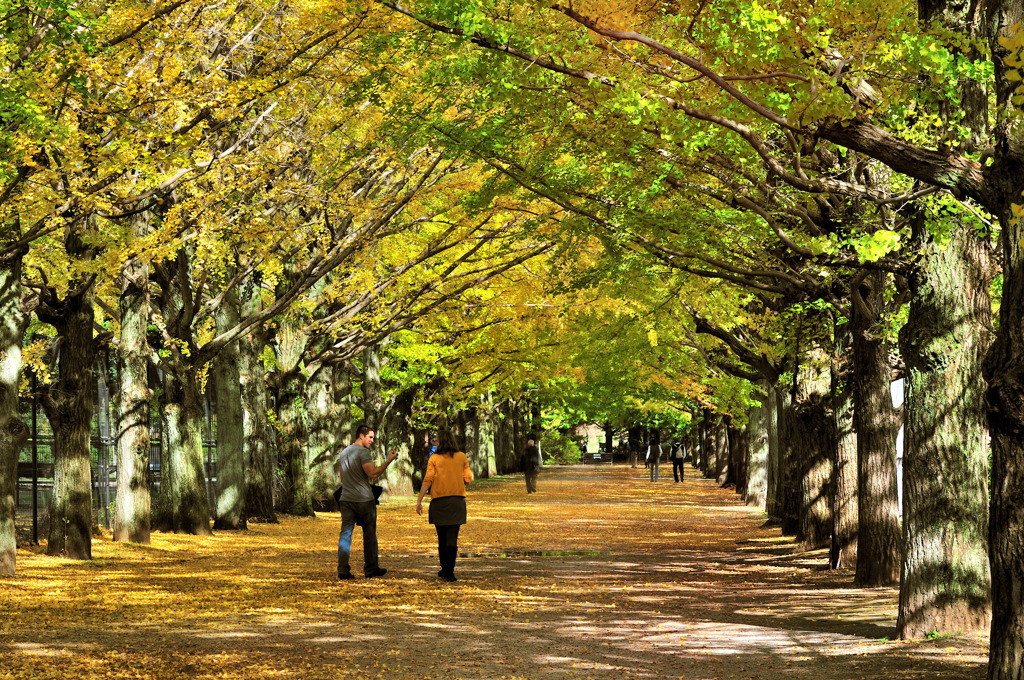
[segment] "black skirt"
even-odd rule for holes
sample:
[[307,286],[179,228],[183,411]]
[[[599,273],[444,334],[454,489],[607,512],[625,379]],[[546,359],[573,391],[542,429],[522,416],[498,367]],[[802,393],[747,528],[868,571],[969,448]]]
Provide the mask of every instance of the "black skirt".
[[442,526],[459,525],[465,524],[467,520],[466,500],[464,496],[447,496],[438,498],[432,498],[428,510],[428,517],[429,523]]

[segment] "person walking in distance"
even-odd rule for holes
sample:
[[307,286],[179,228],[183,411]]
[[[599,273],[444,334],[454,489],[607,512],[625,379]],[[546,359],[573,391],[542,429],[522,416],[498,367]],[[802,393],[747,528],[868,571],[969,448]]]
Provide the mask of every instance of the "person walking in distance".
[[523,453],[520,457],[520,468],[524,472],[527,494],[537,492],[537,478],[541,464],[540,454],[534,440],[529,439]]
[[437,452],[429,458],[426,473],[422,483],[416,506],[416,514],[423,515],[422,500],[427,493],[431,494],[428,515],[429,522],[435,526],[438,544],[438,554],[441,568],[437,576],[451,583],[457,580],[454,571],[458,550],[458,536],[460,528],[468,520],[465,493],[466,484],[474,480],[466,455],[459,450],[453,435],[447,429],[439,432]]
[[342,483],[338,500],[341,517],[341,529],[338,546],[338,578],[344,580],[353,578],[350,566],[351,541],[354,528],[357,524],[362,530],[364,558],[364,574],[367,578],[382,577],[388,570],[379,566],[378,543],[376,531],[377,503],[371,487],[371,482],[381,476],[387,468],[397,457],[397,452],[391,451],[382,465],[375,465],[370,451],[375,439],[375,431],[366,425],[361,425],[357,428],[355,442],[344,449],[339,455],[336,468]]
[[650,439],[646,457],[646,461],[649,468],[651,482],[655,482],[659,481],[659,467],[662,450],[658,437],[655,436]]
[[676,483],[684,481],[684,472],[685,448],[682,442],[675,441],[671,447],[670,456],[673,467],[673,474]]

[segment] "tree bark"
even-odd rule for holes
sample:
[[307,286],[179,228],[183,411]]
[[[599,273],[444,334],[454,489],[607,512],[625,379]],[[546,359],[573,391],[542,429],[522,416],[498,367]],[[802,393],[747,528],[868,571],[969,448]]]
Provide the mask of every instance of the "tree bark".
[[199,535],[210,535],[210,512],[203,452],[203,427],[204,413],[199,390],[194,378],[186,370],[164,372],[164,393],[162,401],[163,443],[160,492],[153,524],[158,530]]
[[892,585],[899,583],[902,541],[897,491],[896,454],[897,415],[892,403],[890,388],[891,365],[889,361],[890,349],[886,342],[882,319],[884,306],[885,274],[880,272],[866,272],[855,279],[851,287],[852,318],[851,323],[854,364],[853,380],[855,405],[854,412],[858,451],[858,557],[855,584],[864,587]]
[[792,410],[794,429],[790,434],[796,437],[789,450],[795,458],[790,461],[791,468],[798,476],[799,489],[797,538],[806,551],[829,545],[833,529],[832,500],[833,461],[835,457],[835,435],[829,415],[832,408],[829,362],[825,361],[819,349],[807,354],[809,360],[801,368],[798,386],[799,394]]
[[749,454],[749,447],[750,441],[748,423],[738,427],[730,424],[728,432],[728,437],[730,452],[730,470],[733,471],[735,488],[741,496],[745,496],[747,480],[747,462]]
[[18,392],[22,363],[21,349],[27,318],[22,305],[21,274],[23,254],[19,252],[5,259],[0,259],[0,576],[14,575],[16,570],[16,558],[15,507],[18,459],[23,445],[29,434],[28,427],[21,421],[18,405]]
[[379,429],[383,408],[383,400],[381,392],[380,371],[380,348],[378,344],[364,349],[362,354],[363,372],[363,377],[361,385],[362,397],[360,404],[364,414],[363,423],[375,430]]
[[988,630],[991,614],[991,587],[988,557],[988,453],[981,363],[991,316],[989,247],[973,235],[971,226],[954,223],[940,246],[921,219],[915,221],[913,248],[923,255],[910,279],[912,297],[908,322],[901,333],[901,348],[907,367],[906,423],[903,474],[903,535],[904,541],[898,629],[902,638],[920,638],[932,632],[950,633]]
[[495,450],[495,441],[496,437],[495,418],[492,395],[489,393],[481,398],[481,404],[476,410],[477,417],[479,422],[479,446],[477,454],[481,461],[481,468],[486,468],[486,474],[481,476],[491,477],[498,474],[497,461]]
[[56,379],[42,403],[53,432],[54,484],[49,506],[49,525],[47,554],[79,559],[91,559],[91,539],[93,525],[91,471],[90,459],[92,418],[95,411],[96,383],[93,371],[98,353],[93,331],[94,317],[92,285],[83,285],[78,292],[69,292],[54,314],[40,314],[40,319],[56,327],[60,341]]
[[412,414],[413,402],[419,389],[418,384],[404,389],[392,401],[385,420],[386,439],[389,451],[394,449],[400,456],[386,471],[386,486],[388,495],[413,495],[411,458],[412,436]]
[[[235,340],[226,344],[219,352],[213,363],[213,387],[215,393],[217,458],[214,521],[214,529],[241,530],[247,527],[245,500],[246,461],[241,386],[239,341]],[[222,333],[234,327],[240,319],[237,295],[229,292],[214,314],[218,333]]]
[[719,416],[714,429],[714,449],[715,465],[713,475],[718,485],[724,487],[730,482],[730,462],[729,419],[725,416]]
[[119,351],[119,386],[116,403],[118,423],[115,438],[118,465],[113,533],[113,540],[145,544],[150,542],[152,498],[149,465],[151,442],[150,422],[152,393],[148,380],[149,348],[146,335],[150,315],[148,265],[138,260],[127,265],[122,273],[120,304],[121,329]]
[[[264,330],[257,329],[243,337],[239,345],[239,377],[242,409],[243,453],[245,460],[245,508],[247,522],[277,523],[274,507],[274,478],[275,463],[268,419],[268,390],[262,355],[267,345]],[[261,304],[259,287],[256,281],[248,279],[243,286],[241,297],[243,314],[248,315],[259,310]]]
[[332,364],[332,382],[334,390],[334,402],[336,406],[336,414],[334,436],[338,448],[331,460],[332,464],[337,458],[338,453],[354,439],[354,432],[352,410],[353,400],[352,365],[348,362]]
[[766,503],[767,481],[767,464],[769,448],[768,442],[767,415],[768,404],[767,391],[771,388],[763,383],[759,386],[762,392],[758,396],[760,404],[751,408],[749,412],[749,443],[748,447],[746,484],[744,490],[744,502],[750,506],[764,508]]
[[337,425],[341,409],[335,398],[335,386],[331,383],[336,373],[334,365],[321,365],[310,375],[305,385],[305,409],[307,440],[305,448],[305,465],[307,473],[307,494],[315,511],[335,511],[336,507],[332,494],[338,483],[334,464],[345,440],[338,438]]
[[836,326],[835,334],[836,340],[832,368],[832,392],[834,400],[833,419],[836,436],[834,471],[834,490],[832,501],[833,529],[829,560],[830,568],[856,567],[858,534],[858,476],[857,437],[854,426],[854,404],[851,377],[852,363],[849,359],[851,340],[849,322]]

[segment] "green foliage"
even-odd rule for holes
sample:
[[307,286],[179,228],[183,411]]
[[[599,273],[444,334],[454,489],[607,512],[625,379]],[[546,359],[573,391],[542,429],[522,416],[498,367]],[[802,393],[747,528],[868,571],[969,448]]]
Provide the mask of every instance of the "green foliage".
[[544,430],[541,439],[541,450],[545,460],[561,465],[579,464],[582,455],[577,441],[573,440],[566,430]]

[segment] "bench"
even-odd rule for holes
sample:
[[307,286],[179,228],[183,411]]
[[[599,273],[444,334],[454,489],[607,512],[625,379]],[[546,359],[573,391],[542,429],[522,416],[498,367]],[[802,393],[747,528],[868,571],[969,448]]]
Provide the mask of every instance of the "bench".
[[595,453],[585,453],[582,457],[582,463],[585,465],[589,463],[593,464],[608,463],[612,463],[612,457],[611,453],[601,452]]

